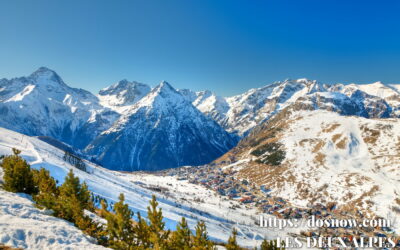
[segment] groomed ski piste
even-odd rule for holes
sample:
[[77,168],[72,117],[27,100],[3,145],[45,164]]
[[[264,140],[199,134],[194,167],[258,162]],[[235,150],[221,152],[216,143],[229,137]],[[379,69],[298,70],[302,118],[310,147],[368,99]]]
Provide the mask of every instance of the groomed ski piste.
[[[199,219],[206,222],[209,237],[217,242],[226,242],[234,226],[238,231],[237,241],[241,246],[253,248],[261,243],[262,239],[274,239],[278,237],[285,237],[289,233],[298,233],[302,228],[286,228],[282,230],[261,228],[254,223],[260,218],[258,212],[254,209],[250,209],[236,201],[224,198],[200,185],[194,185],[185,180],[178,180],[174,177],[166,176],[147,175],[142,173],[124,173],[111,171],[86,161],[87,171],[81,171],[63,160],[64,152],[34,137],[30,137],[4,128],[0,128],[0,155],[10,155],[13,147],[22,151],[21,156],[36,169],[44,168],[50,171],[51,175],[61,184],[71,168],[81,181],[85,181],[93,193],[107,199],[109,203],[117,201],[120,193],[125,194],[125,201],[135,213],[140,212],[142,216],[146,216],[147,207],[152,195],[155,194],[162,209],[166,228],[174,230],[182,216],[186,218],[190,227],[193,231]],[[42,211],[36,208],[28,196],[21,194],[14,194],[0,190],[0,242],[8,246],[30,249],[101,249],[101,246],[92,245],[90,238],[82,233],[69,222],[47,215],[48,211]],[[137,182],[139,178],[145,185],[155,185],[171,187],[167,195],[147,189]]]

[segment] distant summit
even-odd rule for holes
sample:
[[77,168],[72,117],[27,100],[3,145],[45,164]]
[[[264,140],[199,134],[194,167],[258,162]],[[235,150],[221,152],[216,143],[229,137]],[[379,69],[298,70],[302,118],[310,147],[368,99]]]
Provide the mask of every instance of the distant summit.
[[147,85],[142,83],[136,82],[130,82],[124,79],[110,86],[99,91],[98,97],[99,97],[101,104],[114,110],[120,112],[127,106],[134,104],[151,91],[151,88]]

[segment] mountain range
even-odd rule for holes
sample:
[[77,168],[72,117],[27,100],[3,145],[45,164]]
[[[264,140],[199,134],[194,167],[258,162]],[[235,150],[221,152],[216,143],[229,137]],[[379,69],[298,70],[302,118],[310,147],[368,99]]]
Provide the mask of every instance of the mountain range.
[[86,90],[69,87],[53,70],[43,67],[26,77],[0,80],[0,126],[28,135],[52,137],[69,145],[92,157],[109,169],[129,171],[136,170],[155,170],[188,165],[200,165],[208,163],[223,155],[234,147],[238,141],[265,123],[272,117],[289,107],[299,110],[322,110],[333,111],[342,115],[369,118],[387,118],[400,117],[400,86],[380,83],[364,84],[323,84],[309,79],[287,80],[271,84],[231,97],[220,97],[209,91],[196,92],[186,89],[177,90],[165,81],[153,88],[145,84],[123,80],[103,89],[96,96]]

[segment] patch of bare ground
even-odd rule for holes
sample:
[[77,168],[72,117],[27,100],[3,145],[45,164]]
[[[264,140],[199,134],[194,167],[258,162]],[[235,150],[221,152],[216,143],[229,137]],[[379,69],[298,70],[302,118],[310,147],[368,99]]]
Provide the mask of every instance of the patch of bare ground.
[[345,149],[347,144],[347,138],[343,138],[343,139],[339,141],[336,145],[337,148],[341,149]]
[[289,174],[285,173],[288,169],[288,165],[272,166],[258,163],[253,161],[254,162],[249,162],[249,164],[238,172],[238,177],[247,179],[256,184],[261,185],[265,184],[270,187],[274,186],[276,188],[281,187],[285,182],[290,181],[294,182],[293,176]]
[[324,203],[331,199],[331,198],[327,189],[330,186],[327,184],[325,184],[315,190],[313,190],[308,187],[309,185],[304,183],[304,186],[308,188],[299,189],[298,187],[297,193],[297,197],[304,200],[308,200],[311,204],[318,202],[320,202]]
[[359,186],[368,182],[372,182],[371,178],[364,176],[361,175],[357,173],[347,173],[349,174],[344,174],[344,179],[345,179],[344,183],[345,187],[346,187],[350,188],[355,186]]
[[330,125],[322,129],[322,132],[325,133],[329,133],[333,131],[338,127],[341,125],[337,123],[333,123],[335,124],[330,124]]
[[344,183],[346,187],[354,187],[355,185],[356,184],[352,183],[352,176],[356,174],[354,173],[350,173],[352,174],[348,174],[345,178],[345,183]]
[[320,152],[318,152],[315,157],[314,160],[314,162],[318,164],[318,166],[324,166],[326,157],[326,155]]
[[304,147],[304,146],[308,145],[306,144],[313,145],[324,144],[324,142],[322,140],[314,138],[305,138],[307,139],[303,139],[299,141],[300,146]]
[[339,134],[336,134],[332,136],[332,140],[335,144],[336,142],[336,141],[343,135]]
[[309,184],[304,182],[298,182],[297,186],[296,187],[297,191],[296,189],[297,198],[304,200],[309,200],[313,195],[314,194],[310,192],[311,188]]
[[390,130],[394,127],[393,126],[392,124],[378,124],[377,123],[376,128],[381,131],[386,130]]
[[319,152],[322,148],[323,147],[324,147],[326,143],[322,140],[319,139],[317,143],[315,145],[312,151],[314,153],[315,153]]
[[362,125],[360,128],[360,129],[362,132],[363,136],[362,136],[365,143],[370,144],[375,144],[377,141],[380,135],[380,131],[376,129],[372,129],[365,125]]
[[16,248],[10,247],[0,243],[0,250],[22,250],[22,248]]
[[[375,185],[368,191],[362,194],[357,198],[352,200],[351,201],[352,197],[355,196],[350,192],[348,193],[348,197],[349,196],[347,200],[351,200],[344,205],[343,204],[343,209],[346,210],[350,211],[361,210],[363,207],[363,203],[364,203],[368,206],[370,205],[372,201],[367,201],[371,198],[380,190],[379,186]],[[370,213],[371,212],[367,210],[366,213]]]

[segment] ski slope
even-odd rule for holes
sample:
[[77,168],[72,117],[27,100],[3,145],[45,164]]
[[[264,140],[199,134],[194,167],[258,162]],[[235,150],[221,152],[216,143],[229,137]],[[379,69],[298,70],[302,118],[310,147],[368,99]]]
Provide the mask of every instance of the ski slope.
[[[123,173],[111,171],[87,162],[87,173],[77,169],[62,160],[64,152],[36,138],[28,136],[2,128],[0,128],[0,154],[11,154],[11,149],[15,147],[22,151],[21,155],[30,163],[32,167],[38,169],[42,167],[50,171],[52,176],[61,184],[68,171],[72,168],[81,181],[85,181],[92,192],[105,198],[110,202],[116,202],[120,193],[124,193],[126,201],[132,210],[146,216],[147,207],[153,193],[151,190],[133,183],[139,179],[145,184],[170,184],[172,189],[170,193],[175,195],[163,195],[159,193],[155,193],[157,197],[165,218],[166,226],[171,229],[175,229],[177,223],[183,216],[187,218],[189,226],[193,231],[198,220],[205,220],[210,238],[217,241],[227,241],[233,227],[239,229],[238,241],[242,246],[253,247],[261,243],[262,238],[273,239],[279,236],[283,237],[289,231],[281,231],[273,229],[269,230],[256,226],[253,221],[258,220],[257,211],[246,208],[237,202],[225,199],[208,190],[203,187],[191,184],[186,181],[179,181],[172,177],[165,177],[149,175],[145,175],[138,173]],[[0,243],[4,237],[5,225],[0,223]],[[0,196],[4,198],[10,193],[1,192]],[[230,209],[234,203],[240,207],[235,209]],[[301,229],[285,229],[293,232],[297,232]],[[194,202],[197,197],[203,204]],[[24,226],[20,224],[20,229],[24,231]]]

